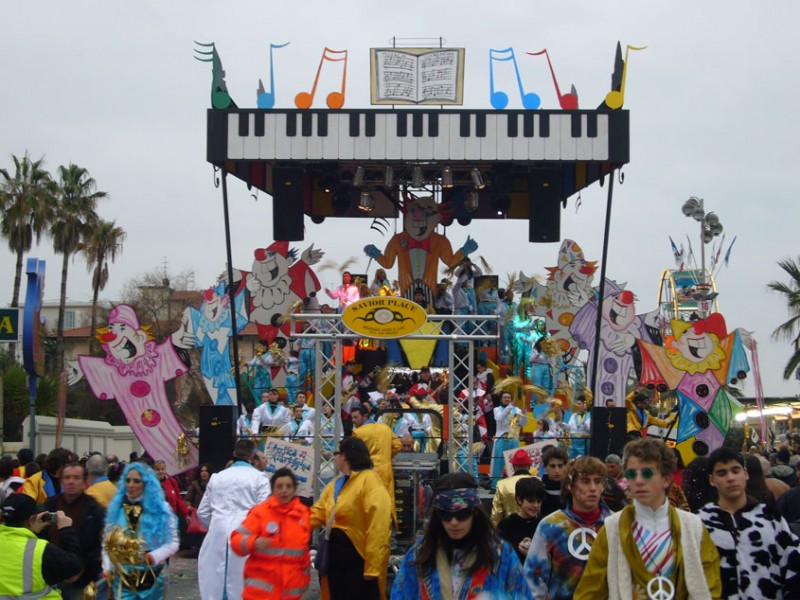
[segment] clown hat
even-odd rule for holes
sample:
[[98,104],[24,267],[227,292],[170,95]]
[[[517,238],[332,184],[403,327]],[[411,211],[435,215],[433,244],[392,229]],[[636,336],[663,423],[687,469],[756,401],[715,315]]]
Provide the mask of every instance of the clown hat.
[[113,308],[109,313],[108,321],[109,325],[118,323],[126,325],[137,331],[140,329],[140,325],[134,309],[130,305],[122,304]]

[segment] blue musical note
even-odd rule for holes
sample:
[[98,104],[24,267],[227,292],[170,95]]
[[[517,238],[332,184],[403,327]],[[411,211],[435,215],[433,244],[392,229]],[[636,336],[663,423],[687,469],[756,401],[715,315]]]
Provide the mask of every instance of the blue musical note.
[[268,92],[264,90],[264,87],[261,79],[259,79],[259,86],[257,96],[257,107],[263,109],[270,109],[274,107],[276,98],[275,96],[274,81],[273,56],[273,50],[287,46],[290,42],[278,45],[274,44],[270,44],[269,66],[270,82],[270,89]]
[[539,108],[542,99],[534,92],[526,93],[523,87],[519,70],[513,48],[509,48],[501,50],[490,49],[490,98],[491,104],[495,109],[500,110],[504,109],[508,105],[509,99],[507,93],[500,91],[495,91],[494,82],[494,61],[502,61],[500,62],[512,61],[514,67],[522,103],[525,109],[532,110]]

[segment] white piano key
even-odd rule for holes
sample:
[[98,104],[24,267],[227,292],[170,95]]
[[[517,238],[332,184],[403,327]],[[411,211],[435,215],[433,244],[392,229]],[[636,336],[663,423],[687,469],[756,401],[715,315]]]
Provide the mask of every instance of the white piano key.
[[450,121],[447,114],[441,113],[438,120],[438,136],[433,139],[433,155],[435,160],[447,160],[449,157],[449,149]]
[[[545,156],[545,139],[541,135],[540,114],[533,114],[534,124],[534,136],[530,138],[524,138],[528,140],[528,160],[544,160]],[[520,122],[520,135],[524,135],[522,124]]]
[[259,138],[259,149],[258,158],[264,160],[276,159],[275,142],[275,121],[267,114],[263,114],[259,117],[264,119],[265,128],[264,129],[264,136]]
[[449,156],[443,158],[443,160],[465,160],[466,138],[460,137],[460,118],[458,113],[451,113],[447,115],[449,134]]
[[248,136],[244,139],[243,154],[243,158],[249,160],[258,158],[259,154],[259,138],[254,135],[255,127],[255,122],[257,118],[263,118],[263,115],[252,114],[249,114]]
[[482,160],[497,160],[497,149],[498,127],[499,116],[495,114],[486,114],[486,136],[482,138],[478,138],[480,142],[480,156]]
[[[236,113],[230,113],[228,116],[228,130],[227,153],[227,158],[230,160],[242,159],[244,155],[244,138],[239,136],[239,121],[240,115]],[[241,118],[247,118],[244,114]]]
[[608,160],[609,154],[609,126],[608,115],[604,114],[597,114],[597,137],[592,139],[592,145],[593,149],[592,156],[593,160],[600,161]]
[[317,134],[318,128],[319,113],[314,113],[312,116],[312,136],[305,138],[307,141],[307,159],[321,159],[323,155],[323,138]]
[[[275,135],[275,159],[285,159],[291,157],[291,138],[286,135],[287,113],[278,113],[274,115]],[[294,117],[294,115],[289,116]]]
[[339,158],[339,129],[338,116],[334,114],[327,114],[327,136],[322,137],[322,158],[328,160],[333,160]]
[[354,152],[355,142],[354,138],[349,135],[349,114],[337,114],[339,142],[339,154],[338,158],[345,160],[350,160],[354,159]]
[[290,154],[290,158],[296,160],[305,160],[307,157],[307,150],[308,138],[302,136],[301,129],[301,114],[288,115],[288,118],[295,118],[296,128],[295,136],[290,138],[290,145],[291,149]]
[[[561,149],[559,159],[562,160],[575,160],[577,152],[577,138],[572,137],[572,117],[569,113],[555,117],[559,120],[560,144]],[[551,132],[553,127],[552,118],[551,116]]]
[[[543,158],[546,160],[559,160],[561,153],[560,132],[561,134],[559,116],[555,115],[549,115],[549,137],[542,138],[544,143],[544,154]],[[537,115],[541,121],[543,115]],[[536,133],[540,131],[537,126]]]
[[359,135],[354,140],[354,159],[361,160],[365,160],[369,159],[370,153],[370,139],[366,135],[366,117],[364,113],[360,113],[359,116]]
[[512,160],[518,160],[527,161],[529,156],[529,138],[525,138],[523,134],[523,114],[507,114],[505,119],[516,119],[517,123],[517,136],[512,138],[507,138],[510,140],[512,152]]
[[386,159],[397,160],[401,158],[402,154],[402,147],[401,138],[398,138],[396,134],[397,128],[397,113],[386,114],[386,146],[385,153]]
[[504,114],[501,113],[496,116],[496,160],[511,160],[513,157],[513,145],[512,138],[508,137],[507,120],[512,117],[516,118],[516,115]]
[[581,118],[581,137],[577,139],[576,148],[576,158],[579,160],[591,160],[593,155],[592,138],[589,138],[587,133],[588,123],[588,115],[582,113]]
[[430,137],[429,121],[430,117],[429,114],[423,114],[423,137],[415,138],[417,141],[417,151],[419,160],[433,160],[435,157],[433,149],[433,138]]
[[413,128],[411,116],[409,114],[408,121],[407,136],[399,138],[401,146],[401,158],[404,160],[414,160],[418,159],[418,140],[422,139],[413,137],[412,132]]
[[382,160],[386,159],[387,145],[387,138],[388,134],[387,127],[388,115],[384,114],[376,114],[375,131],[375,136],[369,139],[369,158],[373,160]]
[[478,160],[481,156],[480,150],[481,146],[480,138],[475,135],[476,129],[476,116],[473,112],[469,117],[470,121],[470,134],[468,138],[465,138],[465,158],[468,160]]

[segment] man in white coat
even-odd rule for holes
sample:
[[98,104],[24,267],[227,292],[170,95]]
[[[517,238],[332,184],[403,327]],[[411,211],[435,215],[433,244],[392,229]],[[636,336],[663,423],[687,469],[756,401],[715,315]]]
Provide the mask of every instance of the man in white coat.
[[198,580],[202,600],[238,600],[243,596],[243,575],[245,559],[230,551],[229,543],[231,532],[241,524],[251,508],[267,499],[270,494],[269,477],[252,466],[256,446],[251,439],[242,439],[236,442],[234,453],[234,463],[222,472],[213,475],[209,481],[197,513],[200,521],[209,529],[198,555]]

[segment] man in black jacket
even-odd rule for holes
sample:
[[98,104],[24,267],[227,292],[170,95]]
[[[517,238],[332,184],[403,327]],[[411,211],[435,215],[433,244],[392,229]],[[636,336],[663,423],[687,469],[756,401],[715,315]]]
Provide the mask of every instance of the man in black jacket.
[[[74,462],[67,464],[63,469],[61,480],[62,492],[46,501],[45,505],[47,510],[52,512],[63,511],[67,517],[71,518],[78,535],[80,548],[84,563],[84,568],[79,578],[73,582],[59,584],[64,600],[81,600],[83,589],[88,583],[99,580],[101,573],[101,542],[105,519],[105,510],[95,499],[84,492],[86,481],[86,471],[80,463]],[[61,530],[51,527],[41,535],[53,544],[63,548]]]
[[35,501],[28,495],[17,493],[6,498],[1,507],[3,522],[0,526],[0,580],[0,597],[20,597],[27,596],[44,597],[51,593],[58,594],[50,587],[78,575],[83,568],[77,532],[72,526],[72,520],[62,512],[57,512],[54,516],[61,540],[61,549],[35,536],[51,522],[51,515],[46,512],[38,513]]

